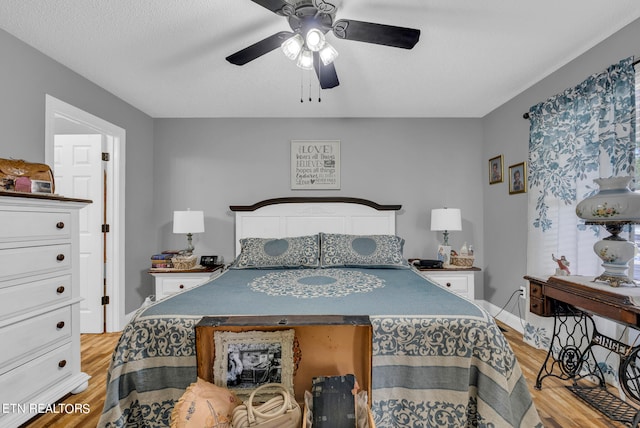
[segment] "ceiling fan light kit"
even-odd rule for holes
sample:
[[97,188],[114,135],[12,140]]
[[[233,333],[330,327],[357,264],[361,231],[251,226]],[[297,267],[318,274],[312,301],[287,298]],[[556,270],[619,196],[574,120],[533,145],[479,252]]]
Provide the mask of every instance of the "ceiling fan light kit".
[[294,36],[286,40],[282,43],[281,48],[284,53],[288,58],[292,60],[296,60],[301,51],[304,44],[304,40],[300,34],[295,34]]
[[302,49],[298,57],[297,64],[298,67],[305,70],[311,70],[313,67],[313,54],[310,50],[306,49]]
[[412,49],[419,40],[420,30],[361,21],[342,19],[334,22],[335,14],[337,9],[334,5],[323,0],[251,0],[255,3],[280,16],[286,17],[293,32],[281,31],[233,54],[226,58],[230,63],[241,66],[280,47],[286,56],[295,61],[298,66],[304,69],[315,69],[322,90],[339,86],[337,74],[333,63],[338,55],[337,50],[327,42],[325,34],[331,30],[337,39],[352,40],[407,49]]

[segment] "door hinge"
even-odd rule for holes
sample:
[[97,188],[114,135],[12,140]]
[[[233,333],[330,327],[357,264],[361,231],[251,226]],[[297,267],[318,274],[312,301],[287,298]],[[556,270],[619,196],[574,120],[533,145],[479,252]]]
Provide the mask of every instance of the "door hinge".
[[106,305],[110,303],[109,300],[109,296],[103,296],[101,299],[101,303],[102,305]]
[[106,233],[110,232],[110,228],[109,224],[103,224],[101,227],[101,229],[102,233]]
[[103,152],[102,155],[102,161],[110,161],[110,155],[109,153]]

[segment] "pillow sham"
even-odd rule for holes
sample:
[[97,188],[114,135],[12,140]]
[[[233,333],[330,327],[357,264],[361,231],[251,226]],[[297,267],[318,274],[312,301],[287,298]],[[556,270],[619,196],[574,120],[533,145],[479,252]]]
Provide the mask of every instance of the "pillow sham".
[[261,238],[245,238],[240,240],[241,248],[241,252],[230,268],[235,269],[314,268],[319,267],[319,235],[310,235],[309,236],[289,237],[279,239]]
[[353,267],[376,268],[397,268],[402,269],[410,267],[407,260],[403,258],[403,251],[404,239],[394,235],[357,235],[320,233],[321,246],[320,263],[321,267]]

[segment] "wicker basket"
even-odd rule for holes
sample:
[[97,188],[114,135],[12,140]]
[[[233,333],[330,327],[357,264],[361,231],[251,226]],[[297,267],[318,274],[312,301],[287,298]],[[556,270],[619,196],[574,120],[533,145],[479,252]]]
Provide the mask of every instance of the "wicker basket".
[[195,267],[198,258],[194,255],[189,256],[177,256],[172,258],[173,267],[174,269],[187,270],[191,269]]
[[474,256],[451,256],[451,265],[461,267],[466,267],[468,268],[473,267],[474,260]]

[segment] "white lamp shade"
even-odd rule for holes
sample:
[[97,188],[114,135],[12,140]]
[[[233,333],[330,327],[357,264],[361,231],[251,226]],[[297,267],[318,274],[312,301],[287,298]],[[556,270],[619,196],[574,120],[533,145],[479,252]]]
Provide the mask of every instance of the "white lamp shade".
[[460,209],[450,208],[444,208],[440,209],[432,209],[431,214],[431,231],[458,231],[462,230],[461,225],[461,213]]
[[200,233],[204,232],[204,216],[203,211],[193,211],[190,210],[186,211],[174,211],[173,226],[173,233],[182,233],[186,234],[191,233]]

